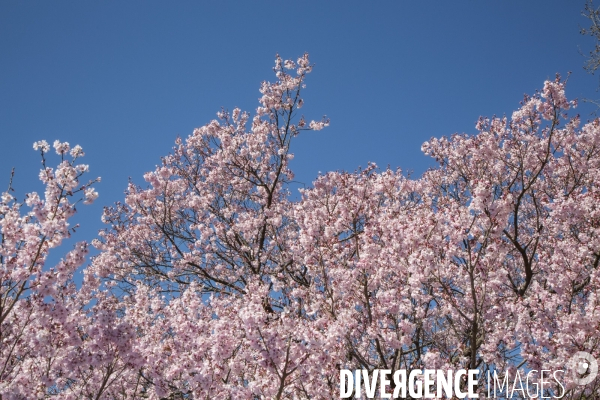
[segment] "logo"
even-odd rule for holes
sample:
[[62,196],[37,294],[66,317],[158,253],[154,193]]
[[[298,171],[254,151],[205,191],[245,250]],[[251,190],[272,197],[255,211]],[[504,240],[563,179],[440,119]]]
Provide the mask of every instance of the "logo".
[[585,385],[593,381],[598,376],[598,364],[595,358],[589,353],[580,351],[569,359],[568,366],[574,383],[578,385]]

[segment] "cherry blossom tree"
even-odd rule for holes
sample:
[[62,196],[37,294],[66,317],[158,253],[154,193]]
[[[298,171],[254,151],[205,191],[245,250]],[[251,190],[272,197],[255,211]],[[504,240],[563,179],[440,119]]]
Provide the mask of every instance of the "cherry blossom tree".
[[[91,269],[121,294],[141,337],[136,349],[148,361],[140,373],[158,395],[235,398],[339,398],[339,369],[479,369],[481,394],[485,394],[485,372],[514,373],[518,370],[564,369],[573,352],[585,350],[599,357],[598,267],[600,256],[598,237],[599,121],[591,121],[580,128],[579,117],[568,118],[564,112],[576,104],[566,100],[561,79],[546,83],[542,92],[526,98],[511,118],[480,119],[475,135],[456,135],[426,142],[422,150],[440,163],[417,180],[393,170],[380,171],[375,165],[353,173],[332,172],[319,176],[312,188],[303,190],[301,201],[290,201],[288,185],[294,176],[289,167],[291,141],[303,130],[324,128],[328,121],[306,123],[297,113],[302,104],[300,93],[311,66],[306,55],[294,63],[276,58],[277,83],[262,83],[260,105],[253,117],[238,110],[218,113],[220,119],[198,129],[186,140],[178,140],[173,153],[153,172],[146,174],[147,188],[130,185],[125,202],[105,211],[104,219],[111,226],[95,245],[102,250]],[[598,392],[598,382],[582,388],[569,382],[566,395],[573,398]]]
[[[433,317],[444,335],[443,340],[434,339],[433,355],[440,360],[455,366],[457,362],[469,368],[511,370],[524,363],[529,370],[560,369],[575,352],[584,349],[598,357],[599,304],[597,298],[600,254],[597,205],[600,160],[598,150],[600,135],[598,119],[580,128],[579,116],[569,119],[564,112],[577,104],[566,100],[563,82],[558,78],[552,82],[546,82],[541,94],[525,98],[520,109],[508,118],[479,119],[475,136],[457,135],[449,139],[432,140],[423,146],[425,152],[439,161],[441,167],[425,174],[433,215],[430,225],[434,229],[427,246],[422,246],[418,251],[426,251],[433,269],[422,279],[436,305]],[[588,393],[598,393],[598,382],[587,387]],[[568,386],[574,395],[580,395],[576,387]]]
[[[0,201],[0,281],[0,399],[28,399],[55,396],[68,399],[106,398],[110,386],[135,362],[128,343],[135,331],[118,317],[116,303],[107,296],[97,291],[98,287],[85,284],[78,291],[73,281],[73,273],[85,262],[88,251],[88,244],[80,241],[53,268],[46,264],[51,250],[57,247],[75,231],[68,221],[75,213],[77,203],[91,204],[98,195],[92,185],[100,179],[85,182],[80,181],[89,166],[76,163],[84,154],[80,146],[70,147],[68,143],[55,141],[53,147],[62,160],[55,169],[46,165],[46,156],[51,147],[45,140],[34,143],[34,149],[40,150],[43,164],[39,177],[46,189],[42,197],[35,191],[26,195],[26,199],[22,204],[13,196],[12,181]],[[111,389],[123,389],[122,385],[116,383]]]
[[106,211],[103,218],[111,226],[95,244],[102,252],[93,262],[92,270],[99,278],[108,278],[115,292],[128,295],[124,299],[127,315],[143,327],[137,349],[147,360],[155,360],[140,372],[146,382],[150,383],[160,398],[171,394],[226,398],[289,398],[298,394],[327,393],[333,397],[338,390],[337,377],[322,381],[322,363],[335,365],[334,358],[323,352],[323,342],[329,340],[307,323],[306,301],[296,289],[311,287],[311,278],[305,265],[296,261],[292,249],[298,233],[287,187],[294,175],[289,168],[291,140],[305,130],[319,130],[329,124],[327,119],[309,122],[297,114],[303,103],[301,95],[305,79],[312,67],[306,54],[294,62],[276,57],[276,83],[262,83],[260,105],[253,117],[237,109],[219,112],[218,119],[196,130],[186,141],[179,139],[172,155],[166,157],[156,170],[144,176],[150,187],[144,189],[130,184],[124,203]]
[[[583,349],[599,357],[598,265],[600,260],[598,198],[600,122],[596,120],[579,129],[579,117],[568,119],[563,112],[576,104],[565,99],[564,83],[558,80],[546,83],[541,93],[523,101],[522,107],[509,118],[479,119],[477,135],[455,135],[450,138],[433,139],[423,145],[423,151],[437,160],[440,166],[429,171],[419,180],[409,181],[392,171],[376,173],[372,168],[359,174],[328,173],[315,182],[315,188],[305,192],[297,220],[301,227],[298,254],[302,254],[312,276],[323,286],[311,286],[327,295],[321,305],[323,315],[330,314],[332,332],[326,336],[344,333],[347,369],[480,369],[481,396],[486,393],[486,371],[503,371],[514,374],[517,368],[561,370],[573,354]],[[598,395],[598,381],[583,388],[567,385],[567,397]],[[554,386],[554,395],[563,390]]]
[[[276,82],[263,82],[259,107],[253,115],[238,110],[218,112],[218,119],[177,140],[172,153],[153,171],[145,174],[146,186],[129,185],[124,202],[104,210],[103,219],[109,226],[93,244],[101,251],[84,270],[85,278],[80,290],[73,285],[72,274],[85,260],[86,244],[79,244],[54,270],[43,267],[49,250],[69,235],[67,220],[74,212],[73,197],[91,201],[97,196],[89,184],[78,183],[85,168],[65,159],[69,144],[54,144],[63,161],[55,171],[45,168],[41,176],[48,189],[44,201],[32,193],[26,201],[33,211],[21,218],[20,205],[7,192],[2,199],[2,350],[2,399],[48,397],[94,399],[138,398],[161,399],[211,398],[236,399],[339,399],[340,370],[479,369],[479,397],[487,396],[486,372],[494,372],[502,379],[535,370],[532,376],[539,384],[542,370],[568,370],[543,393],[571,399],[590,399],[600,395],[599,378],[583,386],[573,380],[568,360],[578,351],[587,351],[600,360],[600,305],[598,297],[600,253],[600,119],[585,123],[565,113],[577,104],[565,98],[565,83],[559,78],[545,83],[541,92],[526,98],[510,118],[480,118],[474,134],[434,138],[423,144],[423,153],[436,159],[437,166],[416,179],[392,169],[382,170],[373,164],[353,172],[322,173],[295,201],[290,194],[292,142],[302,131],[323,129],[329,120],[308,121],[299,113],[305,81],[313,67],[305,53],[296,62],[275,58]],[[44,155],[50,147],[42,141],[36,145]],[[518,386],[514,398],[530,396]],[[74,148],[71,157],[79,158],[81,150]]]

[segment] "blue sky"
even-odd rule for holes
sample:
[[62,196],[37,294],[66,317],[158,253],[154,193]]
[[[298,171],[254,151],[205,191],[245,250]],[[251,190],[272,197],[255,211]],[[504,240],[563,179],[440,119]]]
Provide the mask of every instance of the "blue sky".
[[[598,78],[583,71],[584,58],[580,53],[592,48],[593,40],[578,33],[588,21],[580,15],[584,0],[410,1],[249,1],[245,2],[163,1],[52,1],[44,2],[0,0],[0,189],[6,187],[12,166],[17,169],[14,185],[19,193],[41,189],[37,179],[39,155],[31,149],[33,141],[58,139],[83,146],[93,177],[101,175],[100,196],[92,207],[80,207],[77,219],[82,225],[76,240],[91,240],[103,226],[99,219],[103,207],[122,199],[129,178],[143,185],[142,175],[160,162],[160,157],[169,153],[176,136],[188,136],[194,128],[208,123],[220,108],[254,110],[259,96],[258,88],[261,80],[273,80],[272,68],[275,53],[295,59],[307,50],[316,66],[306,83],[304,114],[316,120],[326,113],[332,125],[323,131],[303,134],[293,145],[296,179],[309,185],[320,170],[353,170],[372,161],[381,167],[392,166],[420,174],[433,163],[419,151],[423,140],[459,132],[473,133],[477,117],[508,114],[517,108],[522,96],[542,87],[543,80],[572,71],[566,92],[569,98],[598,98]],[[590,118],[590,107],[583,105],[577,110],[584,120]]]

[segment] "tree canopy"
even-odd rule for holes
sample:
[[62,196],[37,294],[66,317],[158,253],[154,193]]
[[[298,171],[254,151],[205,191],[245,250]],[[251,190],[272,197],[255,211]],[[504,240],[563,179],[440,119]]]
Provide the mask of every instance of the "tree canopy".
[[[569,359],[578,351],[587,351],[600,360],[600,301],[598,297],[600,252],[600,119],[581,124],[580,117],[566,115],[577,103],[567,99],[562,78],[546,81],[541,91],[526,98],[510,117],[479,118],[475,134],[434,138],[424,143],[421,150],[438,164],[417,179],[373,164],[354,172],[334,171],[319,175],[296,201],[290,194],[292,148],[296,136],[328,126],[329,119],[307,120],[300,112],[305,81],[313,67],[306,53],[295,61],[275,57],[275,81],[261,83],[259,105],[254,113],[221,110],[216,119],[180,140],[157,168],[144,176],[146,186],[129,185],[124,201],[104,210],[107,227],[93,244],[100,252],[85,269],[85,280],[79,289],[73,283],[73,273],[85,260],[88,244],[80,243],[54,267],[45,266],[49,251],[70,235],[69,220],[78,201],[91,202],[97,197],[92,184],[80,181],[88,166],[75,163],[84,151],[57,141],[53,147],[61,160],[57,168],[44,167],[39,176],[47,189],[43,196],[31,192],[22,204],[7,191],[0,202],[0,275],[0,398],[121,398],[324,399],[339,398],[339,370],[479,369],[479,394],[487,393],[486,371],[509,373],[548,370],[568,370]],[[580,386],[566,373],[562,389],[554,381],[545,394],[564,393],[566,399],[592,398],[600,393],[600,380]],[[35,143],[44,160],[51,150],[47,142]]]

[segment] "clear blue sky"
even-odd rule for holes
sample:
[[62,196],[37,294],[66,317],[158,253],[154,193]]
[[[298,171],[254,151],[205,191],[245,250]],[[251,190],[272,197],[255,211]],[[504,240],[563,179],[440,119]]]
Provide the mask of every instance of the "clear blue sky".
[[[479,115],[510,115],[524,95],[542,87],[543,80],[572,71],[567,90],[569,98],[597,98],[598,79],[582,70],[584,59],[578,51],[591,49],[593,40],[578,33],[588,20],[580,16],[585,0],[409,1],[220,1],[10,1],[0,0],[0,188],[5,189],[12,166],[16,168],[15,186],[20,193],[38,189],[39,155],[31,149],[33,141],[58,139],[83,146],[93,176],[101,176],[100,196],[92,207],[80,207],[78,220],[83,226],[76,238],[90,241],[101,226],[102,207],[121,199],[129,177],[143,185],[142,173],[151,170],[169,152],[177,135],[188,136],[194,128],[213,120],[220,107],[254,110],[259,96],[258,88],[261,80],[273,80],[272,69],[275,52],[294,59],[307,50],[316,66],[307,83],[304,113],[309,118],[331,117],[331,126],[323,131],[303,135],[293,146],[296,156],[293,166],[300,181],[310,184],[320,170],[352,170],[370,161],[414,171],[417,176],[432,164],[420,151],[421,143],[429,138],[460,132],[472,133]],[[590,108],[579,107],[584,120],[589,117]]]

